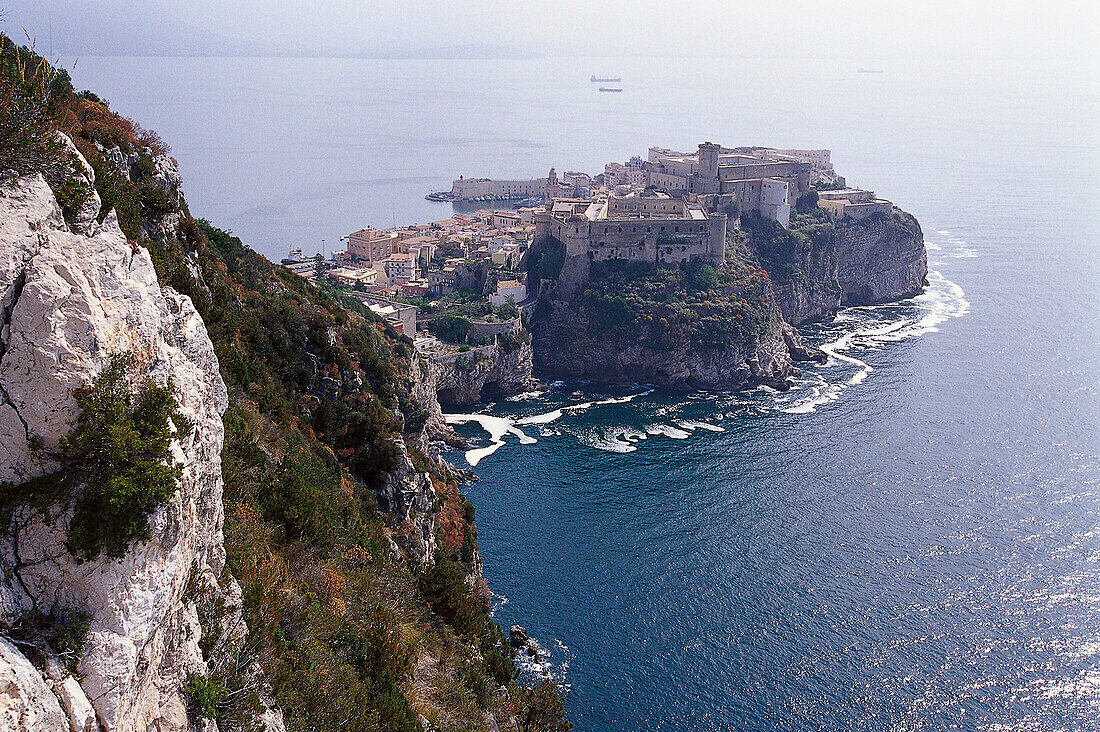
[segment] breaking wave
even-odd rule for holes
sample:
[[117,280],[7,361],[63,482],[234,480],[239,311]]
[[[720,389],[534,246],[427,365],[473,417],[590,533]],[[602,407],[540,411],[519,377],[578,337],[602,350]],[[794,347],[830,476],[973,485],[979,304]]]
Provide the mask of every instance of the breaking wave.
[[[507,399],[520,414],[505,417],[485,414],[445,414],[448,424],[478,423],[488,435],[489,443],[466,450],[466,461],[473,467],[509,442],[527,445],[537,442],[520,428],[531,426],[542,439],[568,436],[598,451],[621,454],[635,453],[643,441],[654,437],[685,441],[695,434],[725,432],[722,422],[745,414],[764,414],[777,411],[789,414],[807,414],[841,398],[846,391],[874,377],[874,367],[863,359],[891,344],[936,332],[943,322],[969,314],[971,306],[962,288],[935,269],[928,269],[928,285],[922,294],[896,303],[845,308],[827,325],[815,326],[803,335],[808,343],[816,342],[829,359],[822,365],[807,365],[787,393],[764,387],[736,394],[698,392],[669,402],[667,393],[654,400],[643,400],[655,392],[649,387],[627,394],[562,404],[570,386],[558,381]],[[972,256],[966,242],[944,231],[935,232],[943,238],[942,245],[926,242],[928,249],[947,255]],[[602,424],[584,415],[599,407],[615,407]],[[640,399],[641,405],[627,406]]]

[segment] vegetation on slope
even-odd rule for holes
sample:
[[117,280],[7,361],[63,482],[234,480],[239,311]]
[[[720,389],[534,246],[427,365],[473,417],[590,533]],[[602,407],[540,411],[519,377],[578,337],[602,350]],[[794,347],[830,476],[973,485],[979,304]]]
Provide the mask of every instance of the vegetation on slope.
[[78,559],[95,559],[102,551],[111,557],[123,557],[132,542],[150,539],[148,516],[176,491],[181,470],[171,457],[170,446],[176,430],[186,432],[190,427],[176,410],[176,401],[170,385],[164,388],[148,380],[138,385],[131,384],[131,360],[127,354],[117,355],[91,383],[85,384],[74,393],[79,413],[73,431],[60,439],[57,454],[52,456],[61,466],[58,470],[20,485],[0,482],[0,530],[9,528],[14,510],[27,505],[47,517],[59,505],[72,506],[73,514],[69,522],[67,548]]
[[769,289],[766,274],[734,247],[723,265],[716,268],[702,260],[693,260],[677,266],[660,266],[616,260],[592,263],[590,280],[579,294],[578,305],[582,314],[598,327],[601,335],[625,344],[639,343],[658,350],[670,350],[688,343],[703,350],[756,345],[769,331]]
[[[196,717],[214,717],[222,730],[244,729],[258,705],[258,688],[249,667],[260,663],[291,730],[420,730],[419,714],[440,729],[484,730],[488,710],[500,721],[515,715],[524,730],[567,730],[560,698],[555,686],[517,687],[510,649],[488,613],[486,588],[468,581],[477,556],[473,511],[445,466],[412,449],[416,469],[429,472],[436,499],[439,559],[429,567],[393,555],[391,544],[416,528],[379,511],[373,494],[401,460],[395,438],[423,424],[423,413],[409,398],[410,342],[368,311],[321,290],[258,255],[233,236],[191,216],[182,197],[158,175],[155,158],[168,150],[156,135],[115,114],[91,92],[76,93],[64,72],[49,73],[41,58],[0,35],[0,78],[7,123],[25,99],[39,110],[25,136],[0,154],[0,167],[11,176],[56,166],[76,174],[47,133],[65,131],[94,168],[103,217],[113,208],[126,235],[150,251],[161,282],[190,296],[208,328],[230,396],[222,461],[225,484],[227,570],[242,585],[249,636],[243,643],[227,644],[219,625],[228,611],[210,588],[192,588],[203,622],[202,645],[212,676],[187,680]],[[62,177],[51,182],[65,208],[78,209],[79,194]],[[16,75],[29,63],[44,71],[30,80]],[[23,155],[32,146],[38,158]]]

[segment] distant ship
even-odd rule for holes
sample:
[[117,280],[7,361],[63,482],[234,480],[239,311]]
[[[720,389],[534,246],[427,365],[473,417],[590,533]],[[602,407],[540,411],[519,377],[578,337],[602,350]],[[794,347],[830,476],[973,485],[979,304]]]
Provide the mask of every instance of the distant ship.
[[590,78],[590,82],[620,82],[623,80],[619,77],[598,77],[593,74]]
[[885,73],[880,69],[871,69],[859,68],[857,73],[871,73],[880,74]]
[[623,90],[622,88],[600,87],[599,90],[601,92],[622,92]]

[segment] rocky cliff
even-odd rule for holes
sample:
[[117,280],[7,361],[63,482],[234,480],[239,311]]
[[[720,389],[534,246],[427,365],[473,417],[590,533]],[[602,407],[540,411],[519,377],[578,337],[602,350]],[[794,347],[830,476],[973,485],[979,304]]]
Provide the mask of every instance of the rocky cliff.
[[675,267],[649,267],[638,263],[610,262],[593,264],[592,274],[568,300],[557,299],[558,290],[542,298],[529,317],[537,369],[543,374],[621,383],[650,383],[675,388],[742,389],[765,384],[781,389],[788,388],[788,377],[796,373],[787,340],[799,341],[797,333],[787,331],[766,273],[752,262],[746,250],[738,246],[719,269],[698,260]]
[[532,383],[533,351],[526,333],[520,333],[521,340],[514,340],[508,347],[497,343],[472,348],[467,351],[432,357],[427,367],[441,403],[449,408],[470,406],[486,399],[517,394],[525,390]]
[[[77,417],[73,391],[94,378],[114,354],[131,353],[137,374],[173,388],[182,414],[193,427],[171,447],[182,470],[177,493],[151,517],[151,540],[137,545],[121,559],[102,557],[82,563],[66,550],[65,531],[69,515],[61,506],[48,521],[27,509],[16,511],[0,552],[0,618],[8,627],[36,618],[85,613],[90,625],[78,666],[69,674],[47,643],[26,646],[45,665],[45,674],[28,662],[21,649],[7,642],[0,651],[0,675],[10,681],[0,696],[0,715],[9,729],[136,730],[181,730],[189,727],[184,686],[189,674],[207,675],[207,663],[199,647],[201,630],[195,602],[187,594],[188,587],[210,586],[240,619],[239,592],[230,580],[219,585],[224,565],[221,454],[227,395],[208,334],[190,299],[159,283],[148,251],[130,243],[111,214],[101,224],[84,215],[70,227],[44,178],[29,175],[3,187],[0,196],[0,481],[18,484],[52,470],[50,455]],[[269,714],[268,729],[282,729],[278,714]]]
[[760,216],[746,215],[728,237],[727,261],[714,278],[701,263],[641,272],[638,267],[619,263],[598,263],[577,288],[568,288],[564,297],[557,288],[547,288],[531,318],[535,365],[541,373],[614,382],[646,382],[680,388],[741,389],[763,384],[786,389],[788,377],[797,372],[791,361],[824,360],[824,354],[804,347],[794,326],[832,318],[841,307],[898,300],[918,294],[926,283],[927,266],[922,231],[914,218],[902,212],[874,215],[864,220],[832,220],[819,208],[809,207],[793,217],[789,230]]
[[757,218],[745,219],[743,223],[747,244],[766,268],[785,320],[794,326],[832,318],[841,307],[901,300],[919,293],[926,284],[927,266],[923,235],[918,223],[911,215],[897,210],[890,214],[876,214],[862,220],[844,218],[833,222],[818,208],[810,213],[793,216],[789,230],[782,230],[776,223]]
[[655,348],[650,344],[634,338],[622,340],[612,337],[586,313],[555,301],[550,315],[539,318],[532,326],[537,369],[547,376],[589,379],[609,383],[629,384],[646,383],[681,389],[744,389],[765,384],[781,389],[789,388],[785,380],[793,373],[791,356],[784,341],[780,322],[776,319],[761,341],[749,340],[732,346],[700,349],[687,340],[681,340],[667,347]]
[[860,221],[842,219],[836,226],[837,278],[841,291],[841,304],[845,306],[864,305],[899,300],[919,294],[927,282],[927,258],[921,226],[912,215],[896,209],[892,215],[875,215]]
[[840,307],[841,289],[837,280],[838,258],[836,231],[830,222],[817,222],[798,232],[784,231],[772,222],[757,218],[745,223],[748,245],[767,270],[776,301],[786,322],[795,326],[832,317]]

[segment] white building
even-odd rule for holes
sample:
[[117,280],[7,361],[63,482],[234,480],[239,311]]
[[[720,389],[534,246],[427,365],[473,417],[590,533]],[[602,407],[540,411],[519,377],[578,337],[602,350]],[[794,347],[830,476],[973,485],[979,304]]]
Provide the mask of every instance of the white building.
[[525,300],[527,296],[526,285],[515,280],[505,280],[498,283],[496,292],[489,295],[489,303],[495,307],[503,306],[510,299],[517,304]]
[[378,277],[378,272],[370,268],[338,268],[327,271],[328,276],[343,284],[350,286],[354,286],[358,284],[365,285],[373,285],[377,283]]
[[394,254],[384,261],[385,272],[390,284],[401,284],[415,277],[416,272],[415,261],[412,255],[407,254]]

